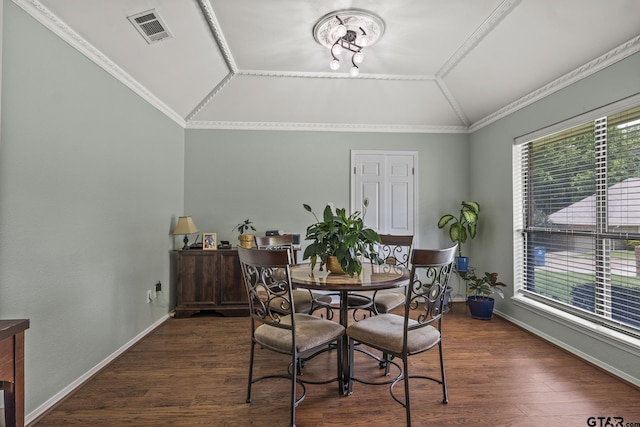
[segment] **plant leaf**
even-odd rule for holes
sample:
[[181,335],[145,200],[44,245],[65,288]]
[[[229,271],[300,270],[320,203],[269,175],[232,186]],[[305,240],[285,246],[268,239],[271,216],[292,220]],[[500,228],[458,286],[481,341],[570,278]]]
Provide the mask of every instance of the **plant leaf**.
[[452,216],[454,215],[446,214],[441,217],[438,223],[438,228],[442,228],[449,222],[456,217]]
[[474,212],[469,210],[468,210],[461,211],[465,221],[470,224],[474,224],[476,223],[478,219],[478,215]]
[[471,211],[476,214],[478,214],[480,207],[479,203],[472,201],[464,201],[463,200],[462,205],[467,208]]

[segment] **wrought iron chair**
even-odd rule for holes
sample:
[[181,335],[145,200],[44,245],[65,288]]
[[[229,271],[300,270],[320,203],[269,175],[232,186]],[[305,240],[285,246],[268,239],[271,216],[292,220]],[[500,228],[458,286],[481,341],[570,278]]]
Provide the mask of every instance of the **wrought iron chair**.
[[[354,294],[349,296],[349,305],[355,309],[354,314],[354,320],[358,309],[364,308],[376,314],[383,313],[388,313],[404,304],[405,300],[405,296],[403,290],[385,290],[376,292],[367,292],[359,294]],[[380,236],[382,241],[377,247],[378,256],[383,260],[385,264],[407,268],[409,267],[409,263],[413,240],[413,235],[393,235],[385,234]]]
[[[239,258],[248,296],[251,321],[251,345],[247,395],[246,402],[251,403],[251,389],[253,384],[266,378],[286,378],[291,380],[291,394],[290,425],[295,427],[295,411],[297,406],[306,396],[305,384],[324,384],[334,381],[338,381],[339,390],[343,390],[340,362],[342,358],[341,343],[344,338],[344,327],[338,323],[303,313],[296,313],[295,302],[292,297],[292,290],[289,267],[291,260],[289,251],[285,249],[279,250],[261,250],[238,247]],[[323,351],[334,342],[338,350],[337,377],[323,381],[310,381],[299,378],[297,369],[303,357],[310,357],[314,352]],[[253,378],[255,346],[257,345],[274,352],[291,355],[286,374],[268,375]],[[296,398],[298,384],[302,390],[301,396]],[[274,271],[279,271],[277,277],[273,276]],[[280,310],[273,310],[276,305]]]
[[[409,385],[409,378],[422,378],[434,381],[442,386],[443,404],[448,402],[442,343],[442,327],[445,293],[454,262],[457,245],[450,248],[438,250],[414,249],[410,256],[411,270],[410,282],[407,289],[403,316],[387,313],[369,317],[354,323],[348,327],[346,332],[349,340],[350,357],[353,357],[354,344],[359,343],[374,348],[403,361],[400,375],[394,379],[382,382],[369,382],[353,378],[353,380],[367,384],[390,384],[390,393],[393,399],[405,407],[407,427],[411,425],[411,415]],[[440,378],[418,375],[410,375],[408,369],[408,358],[438,346],[440,365]],[[404,381],[404,401],[394,394],[394,387],[399,381]],[[397,366],[397,362],[390,362]]]
[[[331,305],[332,300],[331,296],[302,289],[293,289],[293,296],[295,303],[296,311],[302,313],[311,314],[316,310],[322,308],[326,308],[326,315],[327,319],[333,319],[333,313]],[[255,236],[256,247],[261,250],[285,249],[289,251],[291,259],[295,260],[295,254],[292,235],[277,235],[273,236]]]

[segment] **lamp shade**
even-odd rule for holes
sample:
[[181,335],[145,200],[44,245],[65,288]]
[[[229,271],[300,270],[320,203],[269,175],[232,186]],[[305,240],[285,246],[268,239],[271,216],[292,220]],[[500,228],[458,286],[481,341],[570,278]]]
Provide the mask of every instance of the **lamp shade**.
[[180,216],[176,225],[173,232],[174,235],[183,235],[190,234],[198,232],[198,230],[190,216]]

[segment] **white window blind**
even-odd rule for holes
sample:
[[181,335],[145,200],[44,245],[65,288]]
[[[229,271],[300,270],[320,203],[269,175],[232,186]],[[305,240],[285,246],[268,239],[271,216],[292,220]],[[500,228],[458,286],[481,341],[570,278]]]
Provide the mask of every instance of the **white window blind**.
[[526,296],[631,335],[640,336],[640,105],[581,122],[573,119],[570,127],[533,139],[521,141],[514,148],[514,247],[516,263],[514,267],[519,290]]

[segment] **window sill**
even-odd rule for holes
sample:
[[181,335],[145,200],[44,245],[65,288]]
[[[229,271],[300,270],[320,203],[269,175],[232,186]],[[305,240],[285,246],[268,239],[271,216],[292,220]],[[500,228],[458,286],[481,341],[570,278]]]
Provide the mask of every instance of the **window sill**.
[[[635,338],[608,328],[590,321],[541,303],[521,295],[516,295],[511,298],[514,305],[528,310],[571,329],[630,353],[636,357],[640,357],[640,339]],[[529,325],[525,325],[518,321],[513,322],[518,324],[526,329],[563,348],[567,348],[566,343],[561,342],[541,331],[535,330]],[[583,353],[575,349],[567,349],[600,366],[601,364],[594,360],[592,356]]]

